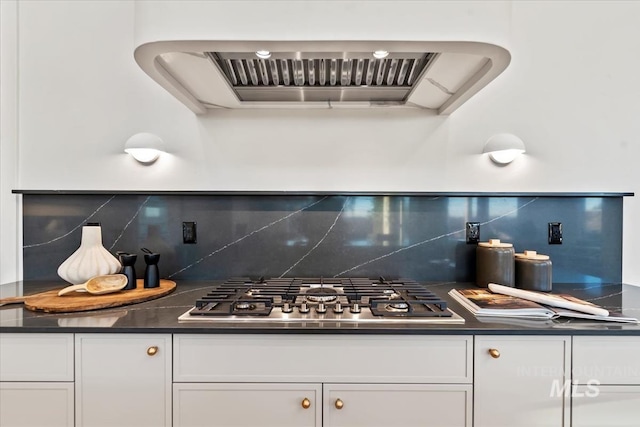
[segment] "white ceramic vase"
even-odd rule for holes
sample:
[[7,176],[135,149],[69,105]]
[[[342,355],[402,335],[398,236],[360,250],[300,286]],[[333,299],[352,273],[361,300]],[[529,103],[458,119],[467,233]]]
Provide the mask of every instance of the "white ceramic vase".
[[84,283],[91,278],[100,275],[117,274],[121,269],[121,264],[110,252],[103,247],[101,229],[100,225],[87,225],[82,227],[82,234],[80,247],[66,260],[60,265],[57,271],[59,276],[66,281],[73,284],[79,284]]

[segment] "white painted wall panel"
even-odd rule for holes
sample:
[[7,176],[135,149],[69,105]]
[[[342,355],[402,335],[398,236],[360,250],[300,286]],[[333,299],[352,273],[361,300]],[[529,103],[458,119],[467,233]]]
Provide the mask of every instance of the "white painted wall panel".
[[511,4],[509,0],[486,1],[460,0],[453,2],[446,0],[415,1],[411,0],[277,0],[229,1],[163,0],[162,2],[140,1],[136,3],[136,44],[160,40],[186,39],[193,40],[219,39],[224,40],[338,40],[346,39],[359,40],[475,40],[480,37],[483,42],[502,44],[506,42],[510,23]]
[[18,10],[17,1],[8,0],[0,2],[0,142],[0,284],[21,279],[20,263],[21,257],[20,252],[15,249],[20,247],[19,226],[19,196],[11,194],[11,189],[18,187],[18,173],[17,164],[18,152],[17,129],[18,71],[17,66],[18,56],[17,52],[18,36]]
[[[444,38],[501,38],[513,54],[510,68],[449,117],[426,116],[418,111],[373,110],[289,111],[217,111],[197,117],[144,74],[133,60],[133,47],[145,36],[135,29],[136,6],[132,1],[23,2],[19,6],[19,186],[34,189],[342,190],[451,191],[632,191],[640,194],[640,169],[635,164],[640,155],[640,123],[635,119],[639,113],[640,81],[634,75],[640,67],[640,29],[635,22],[640,13],[639,2],[482,2],[483,8],[462,5],[457,18],[439,2],[420,2],[418,9],[400,7],[387,15],[386,2],[366,1],[349,2],[344,16],[337,13],[339,1],[313,2],[314,14],[295,15],[302,5],[292,6],[291,26],[281,28],[283,37],[298,34],[312,38],[312,31],[350,36],[429,37],[432,26],[419,24],[434,21],[440,10],[449,26]],[[516,132],[527,143],[528,153],[506,168],[497,168],[479,154],[486,139],[495,132]],[[640,201],[625,199],[624,248],[624,281],[640,284],[640,267],[633,258],[640,250]],[[138,130],[161,134],[170,152],[151,167],[140,166],[122,152],[123,141]],[[206,15],[219,34],[239,35],[241,28],[253,36],[276,37],[278,28],[257,25],[249,31],[243,17]],[[493,33],[484,25],[462,25],[470,20],[502,22]],[[341,22],[349,16],[359,17],[351,28]],[[277,13],[283,2],[278,2],[271,13]]]

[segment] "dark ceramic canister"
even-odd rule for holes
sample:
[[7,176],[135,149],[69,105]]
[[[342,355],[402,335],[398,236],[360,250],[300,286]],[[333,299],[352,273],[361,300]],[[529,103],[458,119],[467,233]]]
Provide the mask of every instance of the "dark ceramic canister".
[[536,291],[550,292],[552,289],[552,263],[548,255],[537,254],[537,251],[524,251],[524,253],[519,253],[515,255],[515,283],[517,288]]
[[116,252],[122,265],[122,269],[121,273],[125,275],[128,281],[126,287],[122,290],[131,290],[137,288],[137,279],[135,269],[135,263],[138,255],[128,253],[120,252]]
[[506,286],[513,287],[515,283],[514,249],[512,243],[504,243],[497,239],[490,239],[489,242],[479,242],[476,251],[476,286],[487,288],[489,283],[494,283]]
[[161,254],[154,253],[147,248],[143,248],[144,258],[146,265],[144,277],[144,288],[152,288],[159,287],[160,281],[159,277],[159,273],[158,262]]

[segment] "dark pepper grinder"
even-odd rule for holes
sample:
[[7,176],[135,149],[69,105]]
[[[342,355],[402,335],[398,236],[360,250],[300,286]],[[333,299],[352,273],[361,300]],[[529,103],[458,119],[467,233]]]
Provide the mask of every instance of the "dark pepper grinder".
[[159,270],[157,264],[159,260],[160,254],[153,252],[146,248],[142,248],[143,253],[145,251],[144,258],[146,266],[144,277],[144,288],[154,288],[159,287]]
[[126,286],[122,290],[131,290],[137,288],[137,281],[135,269],[135,263],[138,255],[128,253],[120,252],[116,252],[123,267],[121,273],[125,275],[128,281]]

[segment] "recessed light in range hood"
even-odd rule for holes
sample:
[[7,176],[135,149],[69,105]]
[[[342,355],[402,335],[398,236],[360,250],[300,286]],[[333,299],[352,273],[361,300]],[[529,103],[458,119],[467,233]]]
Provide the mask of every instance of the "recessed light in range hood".
[[[216,108],[365,108],[373,107],[420,108],[439,114],[449,114],[485,86],[506,68],[510,60],[508,51],[496,45],[474,42],[426,42],[304,41],[295,42],[163,41],[141,45],[136,49],[135,58],[141,68],[157,82],[196,113],[201,114]],[[372,53],[383,49],[390,54],[383,58],[375,58]],[[257,51],[269,51],[269,56],[256,56]]]

